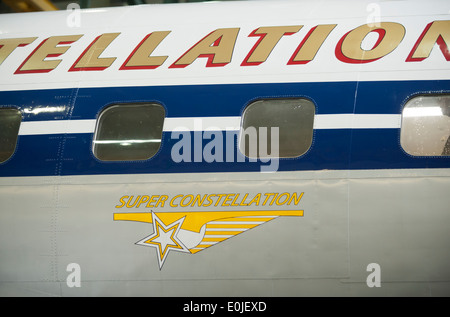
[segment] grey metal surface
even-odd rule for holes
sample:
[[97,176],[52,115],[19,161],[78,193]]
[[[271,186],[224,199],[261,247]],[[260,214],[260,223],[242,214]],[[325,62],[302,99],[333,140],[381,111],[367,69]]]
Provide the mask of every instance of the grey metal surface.
[[[198,175],[172,176],[164,183],[125,176],[99,178],[91,184],[83,177],[15,179],[16,185],[7,187],[7,180],[3,179],[0,188],[2,204],[7,207],[0,217],[1,260],[0,265],[0,296],[55,296],[281,296],[446,296],[450,294],[450,252],[447,245],[450,238],[448,204],[448,171],[441,170],[442,176],[424,171],[397,171],[350,172],[342,179],[342,172],[329,172],[277,174],[256,175],[250,174]],[[282,192],[295,190],[305,193],[299,205],[304,211],[303,217],[280,217],[195,254],[170,252],[162,269],[158,267],[155,249],[134,245],[138,240],[152,233],[152,224],[130,221],[113,221],[115,208],[122,194],[145,193]],[[381,287],[368,287],[366,280],[370,273],[366,267],[371,263],[379,264],[381,271]],[[76,262],[81,268],[81,287],[68,287],[67,279],[70,274],[66,266]]]

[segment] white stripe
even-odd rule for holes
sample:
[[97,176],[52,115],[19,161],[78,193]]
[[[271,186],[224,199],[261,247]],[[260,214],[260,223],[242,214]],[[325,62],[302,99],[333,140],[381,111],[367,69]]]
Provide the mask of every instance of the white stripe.
[[38,121],[22,122],[19,131],[19,135],[36,135],[55,134],[88,133],[92,133],[94,132],[96,120],[55,120],[53,121]]
[[[223,242],[221,241],[203,241],[203,240],[199,243],[202,245],[211,245],[209,246],[216,244],[220,242]],[[193,248],[196,249],[200,249],[198,248]],[[205,247],[201,248],[201,249],[205,249],[203,248]]]
[[[331,114],[329,115],[316,115],[314,119],[314,129],[376,129],[397,128],[401,128],[401,115],[379,114]],[[209,130],[218,131],[236,131],[240,130],[241,117],[190,117],[186,118],[165,118],[163,131],[167,132],[180,131],[205,131]],[[95,118],[87,120],[65,120],[43,121],[36,121],[22,122],[19,131],[19,135],[34,135],[57,134],[88,133],[94,133],[96,122]]]
[[257,221],[212,221],[208,223],[210,224],[217,225],[231,225],[229,224],[236,225],[257,225],[265,223],[266,221],[259,222]]
[[167,132],[172,131],[205,131],[209,130],[213,131],[236,130],[240,130],[240,125],[241,117],[190,117],[186,118],[166,118],[164,122],[164,126],[163,131]]
[[207,228],[205,232],[205,233],[219,231],[241,231],[243,232],[249,229],[250,228]]
[[397,128],[401,128],[401,115],[379,114],[331,114],[329,115],[316,115],[314,122],[314,129],[376,129]]
[[279,216],[274,215],[276,216],[271,215],[273,216],[258,216],[254,215],[256,216],[245,216],[235,217],[237,218],[246,220],[244,219],[247,218],[278,218]]
[[159,143],[162,141],[159,139],[150,139],[146,140],[94,140],[93,142],[97,144],[120,144],[124,145],[125,144],[127,145],[139,143],[139,144],[148,143]]

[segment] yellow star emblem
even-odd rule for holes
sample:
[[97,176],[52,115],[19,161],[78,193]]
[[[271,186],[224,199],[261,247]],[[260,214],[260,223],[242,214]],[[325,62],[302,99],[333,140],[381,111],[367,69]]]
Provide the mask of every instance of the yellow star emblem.
[[161,269],[169,251],[173,250],[174,251],[185,252],[190,253],[190,252],[179,239],[177,236],[178,233],[184,220],[184,217],[178,220],[173,222],[167,226],[161,221],[155,213],[152,213],[153,234],[137,242],[136,244],[146,246],[154,247],[157,251],[158,261],[160,269]]

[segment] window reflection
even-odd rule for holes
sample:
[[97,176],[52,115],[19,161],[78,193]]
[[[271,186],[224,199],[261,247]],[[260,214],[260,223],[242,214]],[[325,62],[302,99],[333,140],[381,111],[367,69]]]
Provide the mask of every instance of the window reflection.
[[154,103],[144,103],[140,104],[127,104],[113,105],[105,109],[100,115],[98,120],[93,143],[93,152],[96,157],[101,160],[108,161],[145,160],[150,158],[156,154],[160,147],[165,111],[161,105]]
[[[315,112],[315,107],[311,100],[303,98],[296,99],[292,98],[286,99],[271,99],[259,100],[251,104],[245,109],[242,120],[240,135],[240,151],[248,157],[253,158],[262,157],[266,154],[271,157],[288,158],[298,157],[306,153],[312,144],[313,128],[313,124]],[[274,144],[279,153],[274,153]]]
[[429,96],[419,96],[414,98],[407,102],[403,110],[402,115],[401,137],[400,141],[403,148],[408,154],[416,156],[445,156],[450,155],[450,95],[433,95]]
[[8,108],[0,109],[0,163],[4,162],[10,158],[15,151],[18,135],[20,125],[22,118],[20,111],[16,109]]

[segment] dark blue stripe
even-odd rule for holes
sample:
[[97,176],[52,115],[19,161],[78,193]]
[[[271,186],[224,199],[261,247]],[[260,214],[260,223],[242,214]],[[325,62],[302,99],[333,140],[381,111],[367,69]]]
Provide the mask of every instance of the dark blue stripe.
[[[111,104],[124,102],[143,101],[154,101],[165,105],[168,117],[239,116],[250,102],[261,98],[282,97],[308,97],[316,104],[316,114],[354,113],[363,114],[398,114],[407,99],[416,94],[436,92],[450,92],[450,81],[431,81],[343,82],[321,83],[248,84],[145,87],[84,88],[80,89],[62,89],[0,92],[0,107],[14,106],[21,109],[24,114],[24,121],[39,121],[57,119],[94,119],[103,108]],[[58,107],[61,111],[53,113],[42,112],[37,114],[28,112],[39,107]],[[355,95],[357,100],[355,109]]]
[[[63,119],[94,119],[104,107],[113,103],[139,101],[156,101],[165,106],[167,117],[240,116],[251,101],[261,98],[294,96],[310,98],[315,104],[317,114],[353,113],[362,114],[400,114],[404,103],[412,96],[423,93],[450,92],[450,81],[419,81],[391,82],[382,82],[293,83],[277,84],[202,85],[196,86],[139,87],[65,89],[28,91],[0,92],[0,107],[18,106],[24,113],[24,121]],[[160,152],[148,161],[128,162],[101,162],[94,157],[91,150],[92,134],[20,136],[15,154],[7,162],[0,164],[0,176],[78,175],[141,173],[229,172],[260,171],[261,166],[268,163],[240,162],[188,162],[174,163],[171,158],[171,148],[179,140],[171,139],[170,133],[164,133]],[[293,159],[280,159],[278,171],[368,169],[435,168],[450,168],[450,157],[412,157],[402,150],[399,140],[400,129],[340,129],[334,130],[315,130],[311,149],[301,157]],[[39,107],[58,107],[59,111],[52,113],[45,112],[33,113]]]

